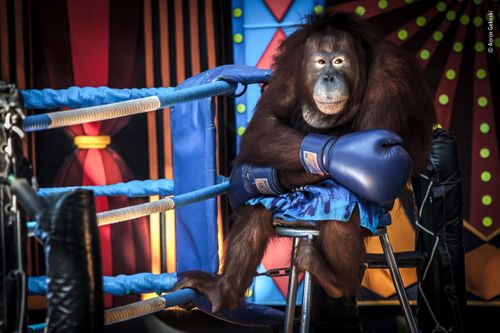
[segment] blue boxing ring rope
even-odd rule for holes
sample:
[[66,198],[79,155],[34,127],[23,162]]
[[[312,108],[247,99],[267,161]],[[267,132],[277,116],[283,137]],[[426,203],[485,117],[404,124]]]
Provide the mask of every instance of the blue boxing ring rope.
[[[85,123],[118,118],[157,110],[163,108],[172,106],[172,105],[224,94],[234,92],[237,85],[229,82],[220,80],[197,86],[172,91],[168,90],[162,94],[125,101],[77,109],[28,116],[24,119],[23,126],[23,131],[30,132],[68,126]],[[30,91],[24,93],[24,96],[29,97]]]
[[[117,296],[121,296],[139,293],[156,293],[159,295],[162,293],[167,292],[174,286],[177,281],[177,273],[164,273],[160,274],[146,273],[137,273],[139,274],[127,275],[122,274],[115,276],[103,276],[103,287],[106,294]],[[48,291],[46,276],[28,277],[28,290],[31,295],[46,295]]]
[[[181,224],[188,228],[180,231],[195,233],[212,241],[210,228],[197,230],[204,223],[213,223],[214,219],[210,217],[216,208],[214,198],[229,191],[229,180],[222,176],[215,176],[215,156],[199,155],[204,149],[212,152],[215,143],[212,96],[234,93],[238,84],[266,83],[272,72],[239,65],[226,65],[200,74],[188,80],[176,88],[128,89],[94,88],[72,88],[60,90],[45,89],[21,91],[27,108],[47,108],[69,107],[73,110],[52,112],[25,117],[22,130],[29,132],[109,119],[148,112],[175,105],[172,111],[172,132],[174,155],[174,181],[165,179],[138,181],[99,186],[80,186],[56,188],[43,188],[38,191],[39,197],[47,197],[79,189],[92,190],[95,196],[105,196],[124,195],[130,197],[140,197],[158,195],[167,197],[151,202],[103,212],[96,214],[98,226],[107,225],[184,207],[194,203],[188,214],[183,210],[176,211],[176,219],[189,216],[195,224],[183,219]],[[284,317],[283,312],[263,305],[244,303],[238,309],[215,314],[210,313],[211,306],[206,299],[191,289],[184,289],[150,299],[111,309],[105,310],[105,324],[107,325],[157,312],[171,306],[194,302],[201,310],[221,319],[244,325],[259,326],[280,325]],[[103,277],[104,292],[113,295],[123,295],[133,293],[168,292],[177,281],[177,273],[166,273],[160,274],[141,273],[128,276],[124,275]],[[48,293],[46,276],[28,278],[29,293],[41,295]],[[216,273],[213,250],[205,251],[206,244],[194,243],[203,256],[211,261],[208,265],[203,262],[198,269]],[[186,145],[179,150],[176,146],[202,136],[202,143],[192,147],[193,151],[185,155]],[[36,236],[37,222],[28,222],[28,231]],[[30,331],[41,331],[45,324],[28,326]],[[196,119],[195,130],[191,130],[192,123],[184,121],[187,116]],[[205,221],[194,213],[198,210],[207,217]],[[178,267],[183,271],[191,268],[178,262]],[[198,168],[202,174],[192,173],[192,167]],[[202,160],[193,160],[193,156]],[[206,199],[212,199],[208,204]],[[183,166],[190,166],[183,170]]]
[[97,214],[97,222],[98,226],[106,225],[116,223],[170,210],[184,206],[207,199],[212,198],[229,190],[229,181],[224,181],[222,183],[188,193],[172,197],[168,197],[160,200],[138,205],[102,212]]
[[64,187],[40,188],[36,193],[41,197],[47,197],[55,194],[59,194],[77,189],[81,189],[93,191],[94,196],[116,196],[139,197],[144,197],[157,195],[164,196],[169,196],[173,194],[174,188],[174,183],[172,180],[164,179],[158,180],[149,180],[139,181],[137,180],[108,185],[92,186],[78,186]]
[[162,95],[173,92],[175,88],[170,87],[131,89],[117,89],[106,87],[71,87],[66,89],[43,89],[39,90],[31,89],[21,91],[24,101],[25,108],[30,109],[55,109],[63,106],[71,109],[95,106],[142,98],[146,97]]
[[[229,189],[229,182],[223,178],[222,182],[213,186],[201,189],[188,193],[162,199],[155,201],[98,213],[96,214],[97,218],[97,225],[100,226],[112,224],[147,216],[157,213],[163,212],[188,205],[197,202],[214,197],[221,194],[226,193]],[[28,231],[32,236],[36,231],[37,223],[32,221],[27,223]]]
[[[196,292],[191,289],[184,289],[153,298],[125,305],[105,310],[104,317],[104,324],[109,325],[137,318],[158,312],[170,307],[184,304],[196,299]],[[39,324],[29,325],[27,330],[30,332],[44,332],[46,325],[44,322]]]

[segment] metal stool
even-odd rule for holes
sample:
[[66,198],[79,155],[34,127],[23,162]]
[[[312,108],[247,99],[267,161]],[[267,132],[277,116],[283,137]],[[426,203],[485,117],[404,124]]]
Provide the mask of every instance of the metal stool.
[[[302,227],[288,227],[276,226],[275,231],[278,236],[293,238],[293,242],[289,282],[284,329],[284,333],[289,333],[293,332],[298,281],[298,271],[294,264],[295,252],[301,238],[306,238],[311,240],[319,234],[319,230],[317,229]],[[411,310],[409,301],[407,297],[401,277],[385,227],[377,230],[373,236],[378,236],[382,246],[386,262],[390,272],[407,325],[411,333],[417,333],[418,330],[415,318]],[[302,306],[300,325],[300,332],[304,333],[309,332],[311,296],[312,286],[310,273],[305,270],[304,274]]]
[[[311,240],[319,234],[319,230],[317,229],[298,227],[276,227],[275,229],[276,235],[284,237],[292,237],[293,239],[290,273],[287,298],[285,323],[284,326],[284,332],[289,333],[293,332],[298,281],[298,272],[297,268],[294,264],[295,253],[301,237]],[[306,271],[304,273],[304,278],[302,306],[300,325],[300,333],[309,332],[311,295],[312,287],[310,272]]]

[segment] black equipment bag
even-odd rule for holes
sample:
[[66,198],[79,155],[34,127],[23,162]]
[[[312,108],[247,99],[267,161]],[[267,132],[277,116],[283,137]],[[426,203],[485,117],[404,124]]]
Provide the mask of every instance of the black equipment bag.
[[423,268],[418,268],[417,272],[419,284],[417,305],[417,315],[420,329],[424,332],[459,332],[463,330],[463,316],[466,304],[464,258],[461,178],[459,168],[455,138],[443,129],[435,129],[432,150],[429,156],[427,165],[418,178],[414,180],[413,187],[420,217],[417,221],[416,230],[416,250],[424,254],[426,258],[426,262]]

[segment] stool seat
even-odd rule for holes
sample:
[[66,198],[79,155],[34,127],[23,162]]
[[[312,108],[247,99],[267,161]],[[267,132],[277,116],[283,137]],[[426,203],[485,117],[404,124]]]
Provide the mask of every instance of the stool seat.
[[276,235],[286,237],[290,237],[295,238],[313,236],[318,236],[319,234],[319,230],[314,228],[294,227],[276,227],[275,229]]
[[273,225],[276,227],[287,227],[296,228],[313,229],[317,229],[319,225],[317,221],[307,221],[303,220],[289,221],[284,220],[280,218],[274,218],[273,221]]

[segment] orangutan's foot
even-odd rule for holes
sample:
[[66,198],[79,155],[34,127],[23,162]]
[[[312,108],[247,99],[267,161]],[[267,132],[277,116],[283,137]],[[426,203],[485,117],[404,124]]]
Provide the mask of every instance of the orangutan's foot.
[[227,283],[223,276],[218,275],[214,276],[204,272],[198,271],[191,271],[191,272],[180,273],[180,279],[172,289],[174,291],[186,288],[190,288],[195,290],[204,295],[210,302],[212,306],[212,313],[216,313],[222,309],[226,309],[230,310],[235,308],[240,304],[241,300]]
[[307,271],[312,272],[314,268],[314,263],[322,259],[320,254],[314,245],[313,240],[303,239],[299,243],[295,256],[294,264],[298,269],[300,271]]
[[323,256],[319,251],[311,240],[303,239],[300,242],[296,252],[294,263],[299,271],[308,271],[331,297],[335,298],[339,298],[343,297],[343,292],[339,285],[335,282],[336,280],[331,268],[326,262]]

